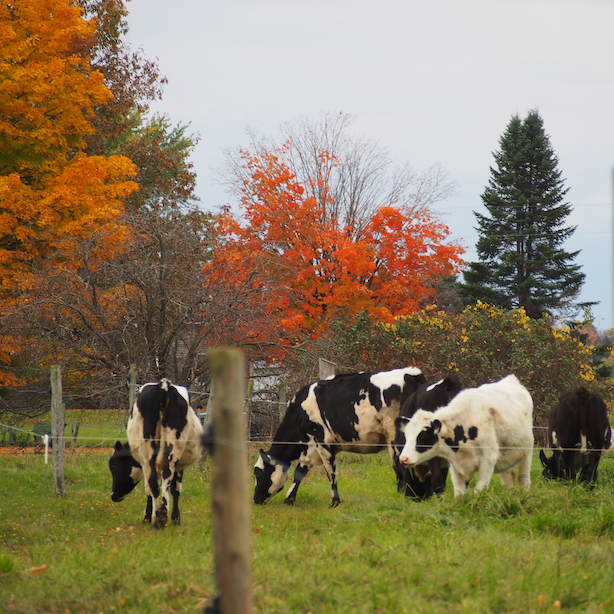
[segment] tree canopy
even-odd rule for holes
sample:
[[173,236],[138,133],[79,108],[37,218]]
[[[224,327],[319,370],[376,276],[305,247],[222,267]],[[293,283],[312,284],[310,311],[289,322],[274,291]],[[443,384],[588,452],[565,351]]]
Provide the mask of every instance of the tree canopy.
[[[325,116],[320,132],[320,141],[309,139],[300,131],[279,146],[266,147],[262,141],[228,156],[225,178],[240,198],[240,215],[228,210],[220,219],[218,256],[236,263],[236,280],[259,270],[258,278],[268,299],[270,318],[274,313],[286,333],[318,333],[329,319],[340,314],[354,314],[365,311],[387,321],[398,315],[414,312],[435,298],[440,280],[459,270],[463,248],[449,240],[449,230],[429,209],[428,204],[448,191],[442,183],[426,198],[423,189],[420,198],[409,190],[412,180],[424,189],[425,179],[407,176],[401,183],[397,174],[390,181],[404,187],[391,192],[380,179],[385,176],[384,168],[376,165],[374,159],[386,160],[382,153],[360,141],[353,142],[346,134],[342,139],[337,123],[331,140],[329,117]],[[323,146],[344,143],[338,151],[330,151]],[[377,174],[353,170],[379,167]]]
[[575,227],[564,226],[572,208],[570,204],[564,201],[567,192],[557,159],[543,126],[543,121],[536,110],[531,110],[523,121],[517,114],[513,116],[500,140],[500,150],[494,154],[496,167],[490,169],[491,177],[481,199],[489,214],[476,213],[479,237],[477,244],[479,262],[470,263],[464,274],[464,293],[468,298],[492,303],[505,308],[523,307],[531,318],[538,318],[547,313],[573,309],[585,277],[579,266],[573,262],[579,252],[568,253],[562,245],[575,231]]

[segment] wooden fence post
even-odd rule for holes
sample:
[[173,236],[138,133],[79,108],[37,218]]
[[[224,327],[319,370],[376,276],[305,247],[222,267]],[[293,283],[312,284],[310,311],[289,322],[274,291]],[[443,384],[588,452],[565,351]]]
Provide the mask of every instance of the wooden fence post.
[[65,496],[64,467],[65,431],[65,407],[62,401],[62,391],[61,370],[59,365],[52,365],[50,374],[51,384],[52,442],[53,478],[55,495]]
[[287,407],[286,392],[286,380],[282,377],[279,382],[278,387],[278,398],[279,418],[280,423],[285,415]]
[[319,379],[322,380],[326,379],[335,375],[336,371],[336,364],[323,358],[319,358]]
[[244,359],[242,353],[237,348],[215,348],[209,351],[208,356],[215,386],[213,426],[215,437],[212,478],[212,507],[216,576],[219,595],[219,611],[223,614],[251,614],[250,543],[250,513],[248,489],[247,449],[245,443],[244,397],[246,389]]
[[129,401],[128,412],[131,412],[136,396],[136,365],[131,363],[129,371]]

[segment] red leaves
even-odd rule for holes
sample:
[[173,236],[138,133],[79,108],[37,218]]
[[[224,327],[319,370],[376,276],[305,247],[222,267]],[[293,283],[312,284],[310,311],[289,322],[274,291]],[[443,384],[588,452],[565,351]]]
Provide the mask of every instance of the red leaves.
[[[249,276],[266,288],[267,313],[278,318],[277,324],[288,333],[300,332],[317,335],[328,319],[340,311],[351,314],[364,310],[382,319],[390,320],[396,315],[415,312],[421,303],[432,299],[438,278],[458,271],[462,247],[445,243],[449,230],[425,211],[416,213],[406,208],[380,207],[356,241],[351,238],[356,234],[353,228],[341,228],[338,219],[330,219],[326,198],[319,202],[306,195],[284,157],[286,148],[274,151],[263,150],[260,156],[242,152],[244,179],[241,190],[242,217],[240,222],[227,213],[218,220],[220,244],[216,253],[237,284]],[[320,193],[328,194],[328,187],[322,184]]]

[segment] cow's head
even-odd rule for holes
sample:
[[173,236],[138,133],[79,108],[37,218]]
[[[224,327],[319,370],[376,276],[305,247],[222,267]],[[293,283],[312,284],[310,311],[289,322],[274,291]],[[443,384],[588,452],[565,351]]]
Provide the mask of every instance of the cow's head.
[[111,497],[113,502],[120,502],[134,489],[143,476],[143,470],[137,460],[133,457],[128,443],[124,444],[117,441],[114,447],[114,452],[109,461],[109,466],[113,480]]
[[539,455],[543,468],[543,477],[548,480],[551,479],[559,479],[564,477],[564,472],[557,458],[557,454],[553,454],[549,459],[542,448]]
[[422,410],[418,410],[411,419],[404,417],[397,418],[397,426],[403,432],[405,439],[405,444],[401,452],[399,460],[402,464],[411,467],[419,463],[424,462],[436,456],[441,444],[440,434],[442,423],[437,419],[433,417],[433,413]]
[[276,494],[283,489],[287,479],[290,464],[283,461],[276,460],[261,449],[259,456],[254,468],[254,476],[256,484],[254,494],[254,502],[258,504],[265,504]]

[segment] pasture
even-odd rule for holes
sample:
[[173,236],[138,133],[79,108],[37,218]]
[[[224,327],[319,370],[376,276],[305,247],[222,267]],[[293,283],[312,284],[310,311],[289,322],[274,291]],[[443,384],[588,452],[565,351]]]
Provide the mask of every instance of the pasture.
[[[252,505],[252,579],[254,611],[263,614],[437,612],[485,613],[496,612],[614,612],[614,454],[610,451],[601,462],[599,481],[594,489],[543,481],[536,451],[533,463],[531,492],[504,489],[496,476],[489,490],[454,501],[450,482],[443,497],[416,503],[396,493],[394,475],[387,455],[339,455],[340,508],[330,509],[329,484],[321,467],[312,471],[303,482],[294,507],[284,508],[282,492],[264,507]],[[211,463],[186,470],[182,500],[182,526],[159,531],[141,523],[145,500],[141,485],[122,503],[111,503],[108,454],[66,453],[66,498],[54,497],[50,464],[45,467],[42,455],[0,457],[0,611],[19,613],[199,613],[215,593],[215,585],[209,490]],[[250,467],[255,460],[256,449],[250,451]]]

